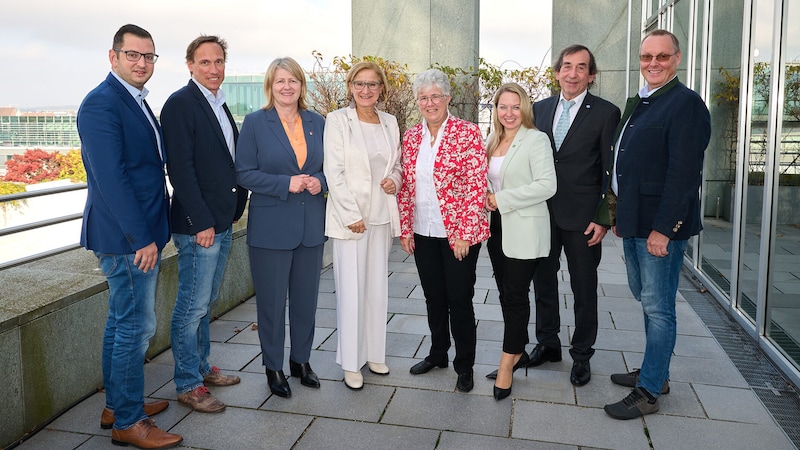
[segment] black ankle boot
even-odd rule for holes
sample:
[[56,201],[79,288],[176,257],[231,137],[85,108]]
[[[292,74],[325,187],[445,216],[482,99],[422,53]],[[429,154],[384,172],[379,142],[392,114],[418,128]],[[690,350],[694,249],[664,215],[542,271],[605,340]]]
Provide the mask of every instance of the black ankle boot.
[[272,393],[283,398],[287,398],[291,396],[291,390],[287,380],[282,370],[274,371],[266,368],[266,372],[269,387]]
[[318,377],[314,371],[311,368],[309,363],[297,363],[290,360],[289,362],[290,368],[290,373],[292,377],[296,377],[300,379],[302,385],[315,388],[320,388],[320,383]]

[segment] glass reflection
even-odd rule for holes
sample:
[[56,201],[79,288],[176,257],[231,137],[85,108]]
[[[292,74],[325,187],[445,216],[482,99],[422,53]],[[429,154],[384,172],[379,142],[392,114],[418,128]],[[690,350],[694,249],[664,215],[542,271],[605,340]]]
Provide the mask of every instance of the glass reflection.
[[[770,283],[767,301],[767,335],[796,364],[800,363],[800,283],[800,209],[797,205],[800,201],[800,31],[795,27],[787,27],[788,36],[786,40],[785,63],[782,69],[784,76],[784,101],[782,111],[782,125],[778,161],[778,185],[774,194],[773,207],[777,209],[775,227],[773,232],[774,244],[770,264]],[[800,0],[789,1],[788,14],[783,19],[786,24],[796,23],[800,16]]]
[[[716,4],[711,21],[716,24],[725,23],[724,27],[713,27],[709,59],[710,69],[710,90],[708,103],[711,116],[712,138],[705,156],[705,182],[703,190],[705,204],[704,215],[704,228],[700,235],[700,269],[730,300],[731,292],[731,269],[734,258],[733,225],[736,221],[732,214],[736,190],[735,181],[737,159],[740,94],[741,55],[742,39],[743,1],[737,0],[724,5]],[[697,10],[704,11],[704,6],[700,5]]]

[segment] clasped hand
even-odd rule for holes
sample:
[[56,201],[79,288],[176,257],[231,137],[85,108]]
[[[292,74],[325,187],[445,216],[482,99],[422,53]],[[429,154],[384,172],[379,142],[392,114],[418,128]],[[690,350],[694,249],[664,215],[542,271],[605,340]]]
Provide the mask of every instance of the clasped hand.
[[321,183],[317,178],[307,174],[302,174],[296,175],[290,177],[289,193],[300,193],[306,190],[308,190],[313,196],[321,192]]

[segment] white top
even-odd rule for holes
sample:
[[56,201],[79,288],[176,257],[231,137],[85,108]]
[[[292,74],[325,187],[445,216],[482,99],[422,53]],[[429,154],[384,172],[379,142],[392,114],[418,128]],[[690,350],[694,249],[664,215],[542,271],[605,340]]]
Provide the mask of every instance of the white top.
[[374,124],[360,121],[359,122],[366,146],[367,154],[369,160],[371,181],[370,211],[368,220],[368,224],[373,225],[380,225],[389,223],[390,217],[385,197],[386,195],[380,185],[387,167],[390,150],[388,143],[384,135],[381,123]]
[[501,167],[506,155],[501,156],[492,156],[490,159],[488,169],[488,177],[490,184],[492,192],[498,192],[501,188],[501,184],[500,171]]
[[444,123],[439,129],[432,146],[430,142],[431,136],[426,122],[423,118],[422,125],[422,139],[416,164],[416,182],[415,209],[413,229],[415,233],[429,237],[446,238],[447,236],[435,187],[433,173],[435,161],[444,128]]

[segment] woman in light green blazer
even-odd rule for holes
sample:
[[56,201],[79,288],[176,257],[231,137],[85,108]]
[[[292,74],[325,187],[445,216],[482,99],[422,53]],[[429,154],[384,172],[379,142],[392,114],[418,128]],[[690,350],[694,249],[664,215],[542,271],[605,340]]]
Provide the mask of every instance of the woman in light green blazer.
[[[504,319],[503,351],[497,372],[493,395],[497,401],[510,396],[513,372],[516,368],[527,366],[528,358],[525,347],[529,340],[527,327],[530,315],[529,288],[539,259],[548,255],[550,250],[550,217],[546,201],[556,193],[556,177],[551,146],[547,135],[537,130],[533,122],[532,105],[525,91],[515,83],[507,83],[500,87],[494,96],[492,117],[493,127],[486,144],[489,163],[489,191],[485,206],[491,211],[490,236],[487,246],[494,272]],[[494,378],[494,373],[486,376]]]

